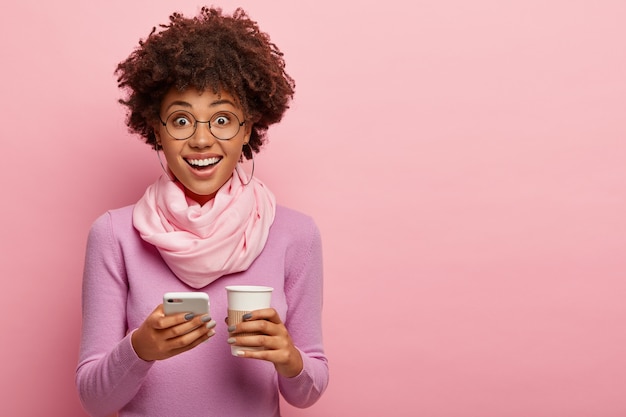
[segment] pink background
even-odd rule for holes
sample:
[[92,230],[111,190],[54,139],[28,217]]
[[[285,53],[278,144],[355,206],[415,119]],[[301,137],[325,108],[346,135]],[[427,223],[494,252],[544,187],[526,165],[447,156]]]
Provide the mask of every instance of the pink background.
[[[275,192],[281,203],[314,215],[322,231],[325,251],[325,342],[331,366],[331,382],[323,399],[307,411],[284,407],[284,416],[626,416],[626,119],[626,3],[622,1],[457,0],[399,1],[261,1],[221,2],[227,12],[241,3],[286,53],[289,73],[297,80],[297,98],[283,123],[270,131],[271,142],[257,161],[257,173]],[[83,416],[73,383],[80,328],[80,290],[84,245],[90,223],[105,210],[135,202],[160,171],[155,154],[125,130],[113,69],[157,23],[166,22],[171,10],[196,13],[195,1],[21,1],[0,5],[1,176],[3,196],[0,206],[2,300],[0,389],[3,416]]]

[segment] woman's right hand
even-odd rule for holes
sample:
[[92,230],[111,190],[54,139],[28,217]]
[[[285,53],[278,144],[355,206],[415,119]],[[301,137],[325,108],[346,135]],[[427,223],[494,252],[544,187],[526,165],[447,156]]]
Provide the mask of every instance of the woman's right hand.
[[131,336],[132,345],[137,355],[142,359],[148,361],[161,360],[169,358],[194,348],[214,335],[216,322],[207,315],[194,316],[190,313],[181,313],[165,316],[162,303],[149,315],[139,328],[135,330]]

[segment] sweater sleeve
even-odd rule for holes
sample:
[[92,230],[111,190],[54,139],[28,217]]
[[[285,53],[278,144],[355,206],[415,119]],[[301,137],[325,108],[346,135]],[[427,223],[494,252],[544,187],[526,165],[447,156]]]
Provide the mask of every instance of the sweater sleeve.
[[288,312],[285,324],[296,347],[300,350],[303,361],[303,369],[300,374],[292,378],[279,376],[279,388],[286,401],[295,407],[304,408],[311,406],[320,398],[327,386],[329,378],[327,359],[324,353],[322,339],[323,270],[322,263],[322,249],[319,231],[313,221],[309,217],[309,223],[302,229],[308,231],[302,234],[309,238],[294,245],[288,258],[287,273],[285,280],[285,289],[288,305]]
[[113,231],[111,214],[107,213],[94,222],[88,237],[83,280],[82,307],[82,332],[78,366],[76,372],[76,382],[81,402],[86,411],[93,416],[106,416],[120,409],[133,398],[138,391],[153,362],[146,362],[137,356],[132,346],[126,323],[126,304],[128,287],[120,244],[116,239]]

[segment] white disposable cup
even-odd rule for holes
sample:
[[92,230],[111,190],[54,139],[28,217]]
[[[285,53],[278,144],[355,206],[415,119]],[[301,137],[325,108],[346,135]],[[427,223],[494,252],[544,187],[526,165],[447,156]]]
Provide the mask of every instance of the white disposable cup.
[[[269,308],[271,301],[272,287],[262,286],[257,286],[244,285],[240,286],[227,286],[228,316],[228,325],[235,325],[243,321],[242,316],[254,310]],[[254,347],[242,347],[233,345],[231,348],[231,354],[237,357],[237,351],[244,350],[261,350],[264,348]],[[242,333],[237,336],[253,335],[256,333]]]

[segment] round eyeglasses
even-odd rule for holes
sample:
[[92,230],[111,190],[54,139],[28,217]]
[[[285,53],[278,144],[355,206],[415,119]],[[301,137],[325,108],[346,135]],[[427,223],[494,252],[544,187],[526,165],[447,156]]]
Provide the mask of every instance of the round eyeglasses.
[[239,118],[233,113],[229,111],[221,111],[216,113],[207,121],[200,121],[195,118],[192,113],[182,110],[178,110],[171,113],[164,122],[161,118],[161,122],[171,136],[177,140],[184,140],[193,136],[197,128],[198,123],[207,123],[211,133],[216,139],[223,140],[228,140],[233,138],[239,133],[240,127],[244,125],[245,121],[240,122]]

